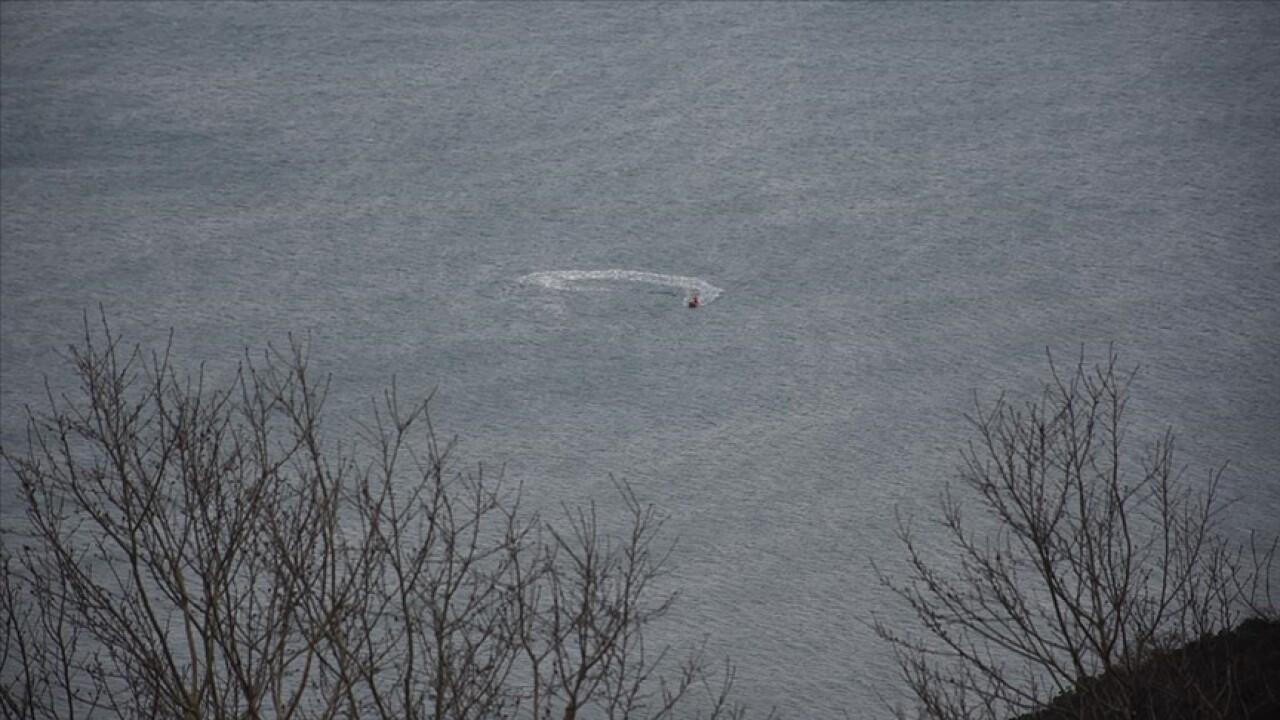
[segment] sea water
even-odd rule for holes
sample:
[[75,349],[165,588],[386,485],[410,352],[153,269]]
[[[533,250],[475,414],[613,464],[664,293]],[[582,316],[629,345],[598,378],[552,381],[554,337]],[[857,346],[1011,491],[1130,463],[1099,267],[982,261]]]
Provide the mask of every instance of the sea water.
[[[1275,532],[1280,524],[1280,136],[1280,6],[1256,3],[6,3],[0,6],[0,429],[6,448],[23,445],[21,406],[73,382],[59,355],[99,306],[128,341],[162,342],[172,327],[182,362],[217,370],[291,332],[310,339],[314,367],[333,374],[332,429],[339,433],[394,376],[402,394],[435,392],[435,422],[460,438],[465,459],[499,467],[547,512],[594,497],[608,514],[614,476],[667,513],[677,610],[656,632],[661,639],[708,638],[708,652],[736,661],[739,701],[799,718],[880,715],[902,686],[868,622],[906,616],[878,587],[871,564],[900,568],[894,514],[924,516],[955,472],[975,398],[1028,397],[1046,373],[1046,356],[1101,358],[1113,342],[1124,364],[1141,364],[1130,417],[1134,443],[1172,427],[1193,481],[1226,461],[1231,530]],[[13,521],[13,477],[2,470],[0,513]]]

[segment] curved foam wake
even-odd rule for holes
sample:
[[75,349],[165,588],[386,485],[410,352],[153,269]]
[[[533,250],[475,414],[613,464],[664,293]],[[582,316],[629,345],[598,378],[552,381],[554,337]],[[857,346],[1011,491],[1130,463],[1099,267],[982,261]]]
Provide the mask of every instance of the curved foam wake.
[[640,271],[610,269],[608,270],[568,270],[535,272],[520,278],[520,282],[536,284],[550,289],[563,290],[583,289],[594,282],[601,281],[638,283],[676,288],[685,291],[686,298],[697,292],[703,304],[714,301],[722,292],[721,288],[696,277],[679,276]]

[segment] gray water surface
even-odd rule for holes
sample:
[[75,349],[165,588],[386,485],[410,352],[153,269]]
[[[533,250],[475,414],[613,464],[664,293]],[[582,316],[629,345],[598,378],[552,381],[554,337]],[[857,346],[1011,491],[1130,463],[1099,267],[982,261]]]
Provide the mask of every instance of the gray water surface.
[[[953,476],[974,396],[1031,392],[1045,372],[1045,351],[1101,357],[1112,342],[1126,364],[1142,364],[1132,411],[1134,441],[1172,427],[1192,479],[1228,460],[1233,529],[1280,530],[1280,5],[1259,3],[53,3],[0,4],[0,432],[7,447],[22,444],[21,404],[40,399],[44,372],[58,388],[70,381],[56,354],[79,335],[82,314],[101,305],[126,339],[154,343],[174,328],[180,357],[227,368],[247,348],[309,332],[316,367],[333,373],[335,426],[395,377],[409,395],[437,389],[436,421],[461,437],[467,458],[503,466],[539,504],[609,499],[612,473],[670,514],[679,609],[662,632],[674,637],[709,635],[711,651],[737,661],[740,701],[804,718],[883,715],[877,694],[896,697],[890,656],[864,625],[874,609],[893,617],[869,564],[894,567],[893,509],[922,513]],[[690,288],[716,287],[720,296],[694,312],[683,305]],[[545,272],[594,273],[554,287],[526,279]]]

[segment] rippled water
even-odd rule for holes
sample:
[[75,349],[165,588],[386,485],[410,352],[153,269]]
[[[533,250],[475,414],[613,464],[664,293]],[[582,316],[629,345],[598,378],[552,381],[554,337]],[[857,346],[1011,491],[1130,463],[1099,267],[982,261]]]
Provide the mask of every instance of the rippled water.
[[[1116,343],[1123,360],[1143,365],[1133,407],[1135,441],[1173,426],[1192,478],[1229,459],[1234,527],[1276,530],[1280,513],[1280,156],[1280,8],[1262,3],[708,3],[254,3],[6,3],[0,6],[0,432],[6,445],[22,443],[19,404],[40,399],[42,372],[64,387],[57,351],[76,339],[83,311],[101,305],[130,340],[158,341],[173,327],[182,357],[226,368],[243,348],[309,332],[316,365],[334,373],[335,430],[395,375],[404,392],[437,390],[437,421],[461,436],[467,457],[501,465],[542,506],[610,496],[609,474],[625,477],[672,516],[667,528],[679,539],[671,581],[683,594],[669,637],[711,636],[711,649],[738,661],[740,700],[800,717],[869,716],[896,685],[887,654],[863,624],[873,611],[897,613],[875,587],[870,561],[894,566],[893,511],[922,512],[953,473],[974,396],[1034,389],[1048,346],[1064,357]],[[695,291],[707,306],[685,307]]]

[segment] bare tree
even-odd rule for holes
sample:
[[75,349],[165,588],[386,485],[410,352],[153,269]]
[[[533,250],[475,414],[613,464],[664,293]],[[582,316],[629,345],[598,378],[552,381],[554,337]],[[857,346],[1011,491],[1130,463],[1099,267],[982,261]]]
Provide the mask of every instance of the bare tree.
[[662,523],[652,506],[643,505],[627,485],[617,486],[630,518],[629,533],[618,542],[601,534],[594,502],[586,508],[566,508],[568,532],[548,528],[550,539],[538,560],[548,582],[529,586],[531,592],[515,596],[522,651],[531,670],[531,706],[539,718],[550,713],[549,702],[562,703],[564,720],[573,720],[583,708],[593,705],[608,718],[670,717],[677,704],[702,677],[701,651],[685,660],[672,684],[659,680],[657,687],[650,687],[655,673],[667,658],[666,651],[650,655],[644,644],[642,628],[667,612],[676,597],[672,594],[654,596],[649,587],[661,574],[669,551],[655,553],[656,542]]
[[1056,698],[1072,695],[1080,712],[1061,717],[1147,717],[1149,697],[1167,692],[1204,695],[1192,717],[1239,717],[1239,697],[1173,672],[1152,673],[1153,659],[1169,656],[1174,647],[1234,626],[1244,615],[1268,613],[1270,565],[1276,548],[1274,537],[1261,547],[1239,548],[1220,533],[1222,469],[1191,481],[1174,465],[1172,436],[1167,432],[1136,459],[1125,445],[1125,410],[1134,373],[1120,370],[1113,350],[1103,365],[1089,368],[1082,357],[1066,375],[1050,360],[1051,377],[1039,401],[1018,408],[1001,398],[970,418],[978,435],[963,456],[960,477],[976,515],[965,514],[961,494],[947,490],[933,536],[945,538],[945,547],[930,547],[902,517],[898,526],[908,560],[905,578],[878,568],[880,580],[911,608],[924,633],[908,633],[878,620],[876,631],[896,649],[899,665],[926,718],[997,718],[1044,709]]
[[18,486],[27,515],[0,534],[0,714],[7,718],[417,718],[574,717],[590,705],[609,717],[666,717],[692,702],[711,717],[741,716],[726,700],[733,668],[716,684],[696,647],[684,661],[666,665],[669,648],[649,655],[642,630],[668,610],[674,597],[653,591],[666,554],[659,550],[660,517],[622,482],[618,488],[630,518],[629,533],[617,539],[600,532],[594,507],[568,510],[565,532],[520,509],[520,491],[483,469],[461,472],[453,465],[453,443],[441,441],[427,416],[428,400],[402,407],[392,386],[357,439],[327,446],[321,422],[329,382],[312,378],[303,344],[244,359],[232,382],[217,388],[201,371],[190,377],[176,371],[168,347],[156,354],[123,347],[104,320],[69,355],[81,384],[79,397],[48,394],[48,410],[28,410],[27,446],[22,452],[0,447],[6,468]]

